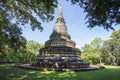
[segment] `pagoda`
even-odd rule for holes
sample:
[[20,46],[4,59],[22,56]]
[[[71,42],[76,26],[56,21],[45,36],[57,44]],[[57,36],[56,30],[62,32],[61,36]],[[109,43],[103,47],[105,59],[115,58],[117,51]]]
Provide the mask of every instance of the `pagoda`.
[[40,49],[39,53],[39,57],[37,61],[32,63],[32,66],[37,67],[41,68],[39,69],[54,70],[63,70],[61,71],[68,70],[81,70],[89,67],[89,63],[86,62],[81,59],[80,54],[81,53],[79,49],[75,47],[76,45],[74,41],[72,41],[70,36],[67,30],[67,27],[66,27],[62,12],[62,8],[60,5],[59,10],[59,12],[58,17],[54,26],[53,32],[51,34],[48,41],[45,42],[45,47],[41,49]]

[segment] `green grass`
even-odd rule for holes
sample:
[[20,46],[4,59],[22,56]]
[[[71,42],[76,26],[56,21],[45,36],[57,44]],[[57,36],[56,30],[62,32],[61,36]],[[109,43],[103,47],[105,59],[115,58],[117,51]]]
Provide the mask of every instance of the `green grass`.
[[76,72],[72,71],[66,72],[59,72],[49,71],[43,72],[45,71],[29,70],[16,67],[15,68],[15,64],[0,64],[0,80],[119,80],[120,78],[120,67],[118,66],[106,66],[106,69],[100,70],[91,71],[81,72]]

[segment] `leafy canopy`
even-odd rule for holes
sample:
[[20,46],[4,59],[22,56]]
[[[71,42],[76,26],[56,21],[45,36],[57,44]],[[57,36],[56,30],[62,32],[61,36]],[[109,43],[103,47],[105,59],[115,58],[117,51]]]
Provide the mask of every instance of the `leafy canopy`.
[[[37,20],[35,16],[32,15],[34,14],[39,17],[42,21],[48,21],[53,19],[53,15],[52,15],[54,12],[54,8],[57,7],[57,0],[48,0],[50,1],[46,0],[28,0],[30,1],[26,0],[0,0],[0,20],[4,21],[4,18],[8,20],[12,23],[12,22],[10,21],[14,19],[14,23],[18,25],[21,24],[19,25],[24,25],[30,23],[32,30],[35,30],[37,28],[41,30],[42,30],[41,23],[41,22]],[[5,22],[4,23],[5,25]]]
[[[83,11],[87,13],[86,17],[87,21],[86,23],[88,23],[88,27],[92,28],[96,26],[100,26],[107,30],[112,29],[114,30],[114,26],[113,28],[112,25],[117,24],[115,25],[120,24],[120,0],[72,0],[70,1],[74,4],[77,4],[85,10]],[[66,0],[68,1],[70,0]]]
[[[26,24],[30,24],[31,29],[34,31],[36,29],[43,30],[42,26],[41,25],[41,21],[45,22],[45,21],[47,22],[53,19],[54,9],[56,6],[57,8],[57,0],[0,0],[0,46],[1,44],[0,49],[0,53],[5,53],[5,49],[7,45],[8,48],[12,48],[16,50],[23,46],[24,48],[26,41],[26,40],[22,35],[22,28],[20,28]],[[38,21],[36,17],[37,16],[42,20],[40,21],[41,20]]]

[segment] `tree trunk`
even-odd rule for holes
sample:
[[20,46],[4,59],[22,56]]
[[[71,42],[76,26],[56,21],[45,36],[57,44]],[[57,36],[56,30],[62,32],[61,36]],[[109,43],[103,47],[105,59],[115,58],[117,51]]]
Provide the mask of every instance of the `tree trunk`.
[[112,55],[112,52],[107,51],[110,56],[112,60],[112,65],[117,65],[115,56]]

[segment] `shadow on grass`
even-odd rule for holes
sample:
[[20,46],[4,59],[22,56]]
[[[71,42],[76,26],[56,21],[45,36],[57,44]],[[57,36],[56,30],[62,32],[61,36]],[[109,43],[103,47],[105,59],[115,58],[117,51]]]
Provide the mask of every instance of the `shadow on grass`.
[[119,80],[120,78],[119,74],[120,72],[120,67],[116,68],[107,68],[103,70],[88,71],[86,72],[76,72],[72,71],[68,72],[60,72],[48,71],[44,72],[44,71],[31,70],[23,69],[16,67],[15,68],[15,64],[0,64],[0,80]]

